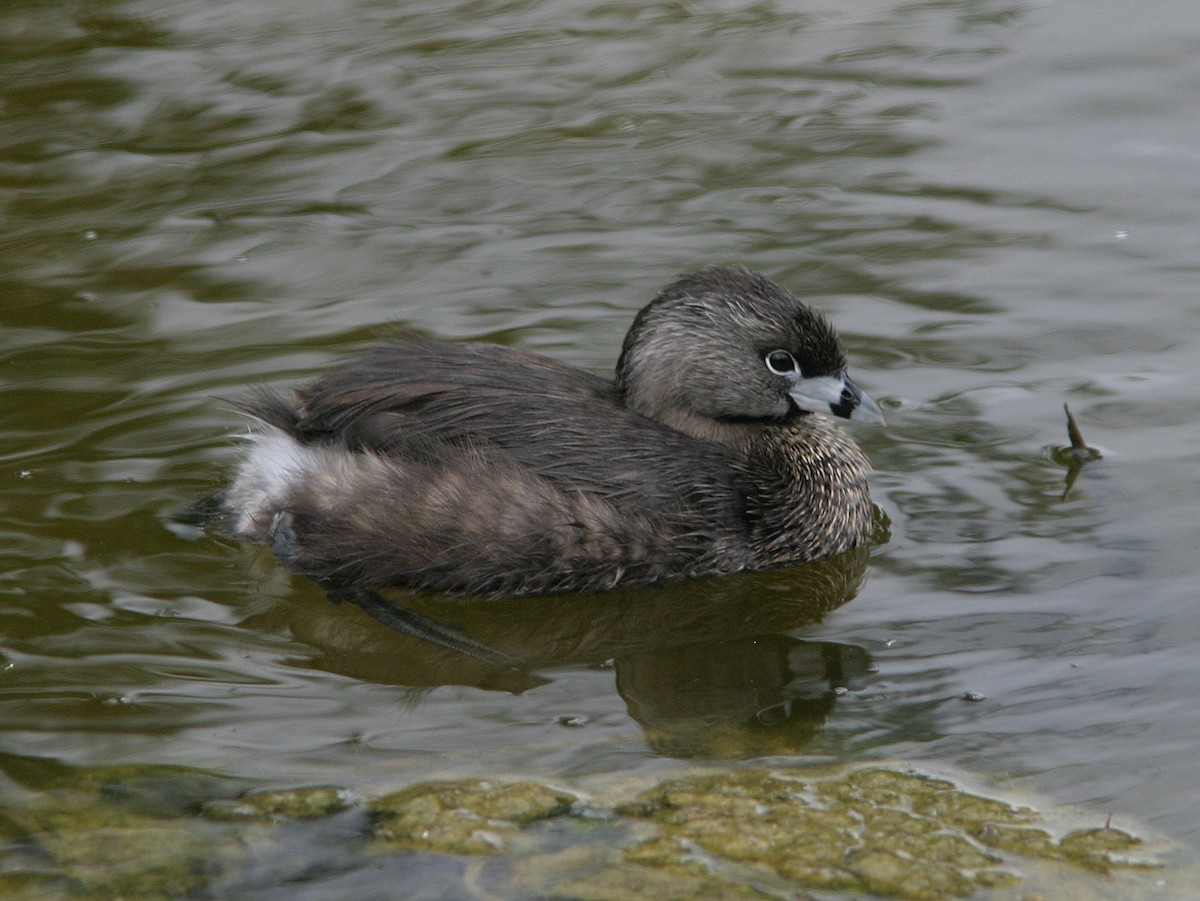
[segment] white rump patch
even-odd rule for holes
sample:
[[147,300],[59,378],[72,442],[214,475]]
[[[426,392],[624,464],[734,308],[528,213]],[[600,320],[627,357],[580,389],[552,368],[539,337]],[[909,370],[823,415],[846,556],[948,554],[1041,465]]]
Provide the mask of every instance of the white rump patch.
[[319,469],[323,455],[322,451],[302,446],[290,436],[275,430],[249,436],[250,447],[238,470],[235,480],[226,497],[229,505],[237,514],[236,529],[238,533],[260,540],[266,539],[275,513],[284,508],[297,486],[307,483]]

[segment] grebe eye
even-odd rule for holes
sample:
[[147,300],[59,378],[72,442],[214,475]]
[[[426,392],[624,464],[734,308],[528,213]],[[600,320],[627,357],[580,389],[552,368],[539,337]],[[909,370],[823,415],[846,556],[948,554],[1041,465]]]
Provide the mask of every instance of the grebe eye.
[[782,350],[774,350],[767,354],[765,360],[768,369],[773,373],[777,375],[788,375],[798,372],[799,368],[794,357],[789,352]]

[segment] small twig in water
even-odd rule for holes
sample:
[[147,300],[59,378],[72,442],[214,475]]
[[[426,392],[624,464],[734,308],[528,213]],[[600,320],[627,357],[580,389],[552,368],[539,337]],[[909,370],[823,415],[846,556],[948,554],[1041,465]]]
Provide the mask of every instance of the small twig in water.
[[1072,451],[1089,455],[1090,451],[1083,437],[1077,422],[1070,410],[1068,405],[1064,402],[1064,408],[1067,418],[1067,427]]
[[1061,499],[1065,500],[1084,465],[1089,461],[1100,458],[1100,454],[1088,446],[1083,437],[1082,432],[1068,405],[1064,402],[1064,409],[1067,419],[1067,428],[1070,446],[1055,455],[1061,461],[1065,460],[1068,469],[1065,481],[1065,486]]

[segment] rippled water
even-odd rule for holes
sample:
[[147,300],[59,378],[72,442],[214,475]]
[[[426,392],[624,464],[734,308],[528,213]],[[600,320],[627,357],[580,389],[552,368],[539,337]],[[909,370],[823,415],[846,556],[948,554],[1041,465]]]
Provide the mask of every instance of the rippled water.
[[[183,763],[276,782],[392,783],[449,771],[507,771],[566,781],[581,774],[653,771],[672,759],[799,755],[854,761],[876,756],[969,769],[1161,830],[1195,854],[1197,778],[1197,380],[1200,375],[1200,16],[1189,0],[1157,0],[1129,10],[1083,2],[625,3],[131,2],[11,2],[0,13],[0,462],[0,769],[12,777],[31,761]],[[226,479],[242,423],[220,401],[252,383],[296,384],[347,353],[398,332],[508,342],[603,372],[611,366],[632,313],[678,271],[721,259],[747,263],[809,295],[840,325],[858,382],[889,406],[889,429],[854,431],[875,464],[875,498],[891,522],[890,542],[834,571],[770,573],[605,597],[425,608],[538,663],[530,676],[507,676],[391,633],[281,570],[267,554],[172,526],[171,514]],[[1064,400],[1106,459],[1085,468],[1069,491],[1050,448],[1065,443]]]

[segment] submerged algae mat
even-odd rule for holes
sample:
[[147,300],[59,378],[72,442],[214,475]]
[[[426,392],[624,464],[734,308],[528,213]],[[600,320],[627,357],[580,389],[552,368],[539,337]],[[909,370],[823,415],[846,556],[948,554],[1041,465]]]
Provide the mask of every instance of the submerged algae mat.
[[[617,790],[611,803],[529,781],[493,782],[474,779],[422,783],[364,801],[339,788],[255,789],[217,775],[168,767],[110,768],[61,772],[37,786],[28,803],[0,809],[0,897],[16,899],[129,899],[249,897],[292,883],[296,899],[346,891],[350,898],[374,877],[380,886],[426,890],[435,878],[457,897],[530,897],[600,901],[649,897],[730,899],[862,896],[904,899],[975,897],[1064,899],[1170,897],[1154,855],[1134,836],[1104,823],[1055,832],[1033,808],[965,791],[950,781],[879,766],[854,769],[750,769],[692,774],[636,790]],[[337,887],[350,876],[358,890]]]
[[809,888],[858,892],[915,900],[966,897],[985,889],[1019,886],[1023,865],[1031,860],[1056,861],[1105,875],[1117,868],[1151,868],[1151,859],[1129,856],[1140,849],[1140,839],[1107,825],[1076,830],[1058,840],[1042,826],[1042,816],[1030,808],[964,792],[949,781],[883,768],[870,768],[815,777],[802,771],[778,772],[755,770],[670,780],[643,793],[635,802],[618,807],[618,813],[649,818],[660,827],[661,835],[627,851],[627,858],[670,869],[698,859],[746,865]]

